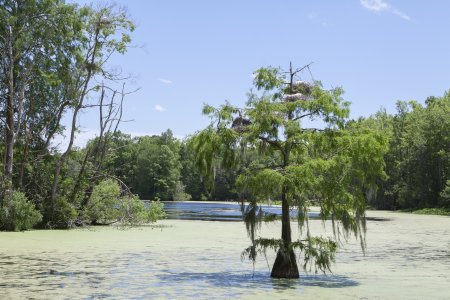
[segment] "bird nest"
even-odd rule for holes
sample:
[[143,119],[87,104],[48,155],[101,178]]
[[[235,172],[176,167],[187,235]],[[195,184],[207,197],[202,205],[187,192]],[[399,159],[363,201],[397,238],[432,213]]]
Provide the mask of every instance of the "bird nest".
[[288,102],[292,102],[300,100],[307,100],[308,98],[309,97],[301,93],[297,93],[295,94],[285,95],[284,100]]
[[309,95],[312,93],[312,89],[313,87],[310,83],[303,81],[298,81],[293,84],[293,93],[300,93],[304,95]]
[[247,119],[240,116],[236,118],[235,118],[232,124],[232,127],[236,132],[241,133],[245,131],[247,127],[247,126],[251,125],[251,121],[248,119]]
[[309,83],[304,81],[298,81],[293,84],[292,89],[290,89],[290,93],[286,95],[285,94],[284,101],[289,102],[294,102],[300,100],[301,100],[305,101],[309,99],[311,95],[313,86]]

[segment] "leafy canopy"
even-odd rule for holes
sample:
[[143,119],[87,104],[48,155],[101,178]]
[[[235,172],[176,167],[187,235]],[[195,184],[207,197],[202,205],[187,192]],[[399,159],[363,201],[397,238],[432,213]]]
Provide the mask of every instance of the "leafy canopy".
[[[269,199],[285,199],[290,206],[296,207],[298,224],[305,237],[289,244],[303,253],[305,265],[312,264],[324,271],[329,268],[341,237],[348,238],[350,232],[361,239],[361,244],[364,249],[366,193],[375,188],[375,180],[385,176],[383,156],[386,151],[386,140],[381,130],[348,120],[350,103],[342,98],[343,90],[339,88],[325,90],[319,80],[309,83],[296,79],[304,68],[284,73],[280,68],[259,68],[255,73],[254,85],[257,90],[249,92],[249,99],[243,108],[236,107],[227,102],[218,108],[206,105],[202,112],[211,118],[211,124],[195,136],[193,142],[196,153],[196,165],[208,180],[212,183],[215,165],[239,169],[240,173],[237,183],[241,193],[254,206]],[[332,221],[333,237],[313,237],[309,230],[308,211],[312,205],[320,206],[320,219]],[[265,248],[279,249],[286,246],[282,240],[254,239],[254,232],[249,232],[253,244],[242,254],[254,260],[257,253],[265,253]],[[257,151],[258,157],[249,163],[244,163],[246,153]],[[257,222],[264,218],[243,218],[250,222]],[[252,231],[259,226],[246,226]]]

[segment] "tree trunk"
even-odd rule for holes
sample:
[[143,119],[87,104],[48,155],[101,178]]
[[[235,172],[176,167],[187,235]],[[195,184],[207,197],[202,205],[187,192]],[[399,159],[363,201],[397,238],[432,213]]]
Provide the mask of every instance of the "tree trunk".
[[296,257],[294,251],[292,250],[286,252],[281,250],[279,250],[274,264],[271,273],[271,277],[276,278],[280,278],[295,279],[299,278],[299,273],[296,261]]
[[[86,97],[88,86],[93,75],[92,68],[89,68],[84,82],[82,86],[82,90],[79,96],[77,105],[74,109],[72,117],[72,122],[69,143],[66,150],[60,157],[56,164],[54,172],[54,176],[51,193],[50,202],[50,219],[52,223],[53,221],[54,213],[56,205],[56,199],[58,195],[59,178],[62,167],[67,157],[71,154],[75,136],[76,127],[77,129],[76,123],[79,111],[82,109],[85,97]],[[94,43],[91,56],[86,57],[85,63],[89,62],[92,67],[94,65],[97,52],[97,48],[99,45],[98,36],[99,38],[100,29],[101,28],[97,27],[95,32]],[[77,89],[79,84],[76,84]]]
[[295,254],[292,249],[288,250],[291,243],[291,229],[290,224],[289,205],[287,199],[287,191],[286,187],[283,187],[282,202],[282,232],[283,248],[279,249],[278,253],[271,272],[271,277],[276,278],[299,278],[299,273]]
[[[283,185],[282,190],[282,236],[283,246],[278,251],[277,256],[272,269],[271,277],[276,278],[299,278],[299,273],[295,253],[290,247],[292,239],[291,238],[290,215],[288,199],[288,189],[286,185]],[[290,143],[286,143],[283,153],[283,168],[285,169],[289,164],[291,145]],[[292,115],[288,114],[288,119],[292,120]],[[292,71],[291,69],[291,85],[293,80]]]
[[14,145],[14,130],[15,132],[14,123],[14,68],[13,43],[12,29],[10,25],[9,30],[8,57],[9,61],[8,78],[8,91],[6,107],[6,115],[5,138],[5,147],[4,162],[3,179],[5,183],[5,194],[9,193],[12,186],[13,157]]

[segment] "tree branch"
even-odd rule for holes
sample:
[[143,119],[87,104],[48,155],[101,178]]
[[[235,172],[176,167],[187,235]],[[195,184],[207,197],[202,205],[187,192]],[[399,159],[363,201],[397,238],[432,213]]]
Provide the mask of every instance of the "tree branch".
[[283,151],[283,149],[281,145],[278,141],[274,141],[270,140],[267,138],[262,136],[258,136],[259,139],[263,141],[268,143],[281,151]]

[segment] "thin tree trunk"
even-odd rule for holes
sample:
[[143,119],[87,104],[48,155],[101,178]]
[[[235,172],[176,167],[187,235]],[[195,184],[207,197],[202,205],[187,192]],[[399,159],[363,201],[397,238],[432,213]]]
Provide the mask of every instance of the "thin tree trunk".
[[27,121],[27,117],[24,121],[24,143],[23,147],[22,158],[20,163],[19,174],[18,184],[19,188],[23,188],[23,180],[25,171],[25,167],[28,162],[28,157],[29,137],[29,128],[27,125],[28,119]]
[[[278,278],[299,278],[299,273],[295,253],[290,247],[292,241],[291,236],[290,215],[288,197],[288,189],[286,185],[283,185],[282,190],[282,237],[283,245],[279,250],[271,272],[271,277]],[[285,169],[289,166],[290,160],[290,153],[292,145],[287,141],[286,141],[283,153],[283,168]],[[290,92],[293,93],[293,82],[295,73],[292,68],[292,62],[290,65]],[[292,113],[288,113],[287,119],[292,121]],[[289,140],[288,136],[287,140]]]
[[4,192],[7,196],[12,190],[12,183],[14,140],[14,134],[15,130],[14,125],[14,69],[13,42],[12,29],[10,25],[9,29],[8,48],[8,58],[9,62],[8,75],[8,93],[6,107],[6,117],[5,140],[4,169],[3,172]]
[[[71,197],[70,198],[72,203],[76,201],[75,200],[77,193],[79,190],[81,186],[82,179],[84,175],[86,166],[87,164],[90,153],[90,148],[87,148],[80,170],[78,174],[76,182],[72,191]],[[85,206],[83,205],[85,204],[81,203],[81,207]]]
[[[80,92],[79,99],[77,105],[74,110],[72,118],[71,131],[69,143],[65,152],[61,156],[57,162],[55,168],[53,181],[50,200],[50,211],[49,216],[50,222],[54,222],[54,215],[56,203],[56,200],[58,193],[59,178],[62,166],[66,159],[68,155],[72,152],[72,148],[75,138],[76,122],[79,111],[82,109],[89,83],[93,74],[92,73],[93,69],[88,67],[86,78],[84,82],[82,91]],[[95,32],[94,43],[90,60],[86,59],[90,66],[94,66],[98,44],[98,38],[100,30],[98,27]]]
[[[97,143],[94,148],[93,158],[94,172],[94,177],[91,178],[89,186],[85,189],[84,197],[81,203],[81,208],[83,208],[89,203],[94,187],[99,181],[94,178],[101,174],[101,168],[102,168],[109,141],[115,134],[122,119],[123,103],[125,95],[124,90],[125,84],[122,85],[121,99],[118,110],[114,111],[113,109],[115,98],[118,92],[114,90],[110,101],[107,115],[104,118],[103,111],[103,106],[105,94],[104,86],[102,84],[102,91],[99,108],[100,132]],[[113,132],[112,127],[115,124]],[[80,179],[81,177],[82,173],[80,172]]]

